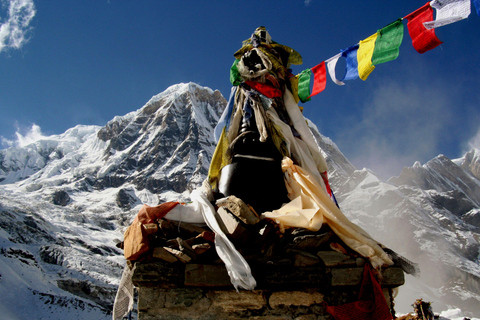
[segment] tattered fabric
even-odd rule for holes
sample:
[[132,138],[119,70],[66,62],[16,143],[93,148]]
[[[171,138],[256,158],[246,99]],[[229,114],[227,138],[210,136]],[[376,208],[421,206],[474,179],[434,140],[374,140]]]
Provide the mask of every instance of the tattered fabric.
[[430,21],[424,22],[424,26],[428,29],[436,28],[450,24],[466,18],[471,14],[470,5],[470,0],[434,0],[430,2],[431,6],[436,9],[436,18],[434,21]]
[[443,42],[439,40],[435,34],[434,29],[429,30],[424,27],[423,22],[433,21],[433,10],[428,1],[425,5],[413,12],[406,16],[405,17],[408,21],[407,25],[411,39],[412,39],[412,44],[416,51],[422,54],[434,48],[443,43]]
[[384,265],[391,265],[394,263],[377,242],[364,230],[350,221],[336,205],[332,200],[326,191],[310,173],[302,168],[294,164],[292,160],[288,158],[284,158],[282,162],[282,169],[285,173],[285,178],[290,202],[280,209],[263,213],[261,217],[273,219],[285,227],[302,227],[314,231],[318,231],[323,223],[327,223],[346,245],[364,257],[368,258],[374,268],[380,267]]

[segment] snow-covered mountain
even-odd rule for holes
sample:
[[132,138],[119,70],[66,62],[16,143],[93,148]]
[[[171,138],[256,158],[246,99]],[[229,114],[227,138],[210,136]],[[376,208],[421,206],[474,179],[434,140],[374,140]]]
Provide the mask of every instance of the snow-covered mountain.
[[[226,104],[220,92],[189,83],[175,85],[155,96],[141,108],[124,116],[117,116],[104,126],[77,126],[60,135],[46,137],[27,146],[0,150],[0,297],[0,313],[10,319],[108,319],[125,261],[122,252],[114,246],[143,203],[152,205],[171,200],[187,200],[190,192],[205,179],[214,147],[213,130]],[[433,309],[437,312],[458,307],[468,316],[480,316],[480,271],[479,258],[480,236],[480,151],[472,150],[461,159],[451,160],[441,155],[423,165],[417,163],[411,168],[405,168],[399,176],[384,182],[368,169],[356,170],[331,140],[321,135],[311,122],[313,133],[328,162],[330,179],[341,208],[351,220],[367,230],[376,239],[409,259],[419,263],[422,273],[418,279],[409,275],[396,300],[396,311],[406,313],[412,311],[411,304],[420,297],[433,302]]]

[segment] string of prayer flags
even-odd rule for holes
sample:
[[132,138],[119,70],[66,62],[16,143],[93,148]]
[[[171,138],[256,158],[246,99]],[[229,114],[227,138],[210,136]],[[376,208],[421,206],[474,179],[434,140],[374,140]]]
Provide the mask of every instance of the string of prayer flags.
[[[407,25],[408,31],[412,40],[412,44],[416,51],[422,54],[437,47],[444,42],[437,38],[434,29],[466,18],[471,14],[470,2],[474,5],[477,13],[480,17],[480,0],[432,0],[403,18],[398,19],[379,30],[374,34],[354,45],[342,50],[336,55],[322,62],[318,65],[310,69],[306,69],[296,76],[290,79],[295,94],[301,102],[310,101],[312,97],[323,91],[326,86],[327,68],[331,79],[336,85],[345,85],[344,81],[359,78],[366,80],[376,65],[395,60],[399,55],[399,49],[403,41],[404,33],[403,19],[408,20]],[[336,76],[336,64],[341,57],[345,57],[345,74],[340,81]],[[310,93],[312,73],[314,77],[312,93]],[[434,7],[436,11],[436,19],[434,19]],[[232,70],[237,66],[233,63]]]
[[427,30],[422,23],[434,20],[433,19],[433,9],[428,1],[425,5],[413,12],[406,16],[405,17],[408,21],[407,25],[410,36],[412,40],[412,44],[416,51],[422,54],[434,48],[443,43],[443,42],[439,40],[435,34],[434,29]]
[[453,23],[460,20],[467,18],[470,14],[470,0],[434,0],[430,2],[431,7],[436,8],[436,18],[434,21],[430,21],[424,22],[424,26],[428,29],[436,28]]
[[404,27],[401,19],[396,20],[378,31],[378,35],[375,44],[375,48],[373,52],[372,59],[372,64],[376,65],[390,61],[396,59],[399,55],[399,48],[403,40],[404,31]]
[[358,44],[357,44],[343,50],[341,50],[343,58],[344,56],[346,60],[346,69],[345,74],[342,80],[340,81],[349,80],[353,80],[357,78],[358,78],[359,74],[358,73],[358,68],[357,53],[359,46]]
[[472,0],[473,4],[475,5],[476,11],[478,16],[480,16],[480,0]]
[[376,38],[377,40],[378,33],[376,33],[365,39],[360,41],[359,46],[357,53],[358,69],[359,78],[365,81],[368,77],[370,73],[374,70],[375,66],[372,65],[372,57],[375,46]]
[[335,73],[335,68],[337,63],[339,59],[342,55],[342,53],[338,53],[338,54],[330,58],[325,61],[326,62],[329,74],[333,82],[338,85],[345,85],[345,83],[337,79]]

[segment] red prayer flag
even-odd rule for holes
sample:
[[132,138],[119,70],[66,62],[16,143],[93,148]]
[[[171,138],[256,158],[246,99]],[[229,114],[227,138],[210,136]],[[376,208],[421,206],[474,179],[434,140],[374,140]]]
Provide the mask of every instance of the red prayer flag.
[[415,48],[417,52],[422,53],[433,49],[444,42],[439,40],[435,34],[434,29],[427,30],[423,24],[424,22],[433,21],[433,9],[428,1],[425,5],[413,12],[406,16],[405,17],[408,21],[407,25],[412,42],[413,47]]
[[348,303],[343,305],[335,306],[327,306],[326,311],[332,315],[337,320],[392,320],[393,318],[383,294],[381,286],[377,280],[376,280],[370,265],[365,262],[364,269],[359,296],[359,301]]
[[321,92],[325,89],[326,85],[326,68],[324,60],[323,62],[322,62],[318,65],[312,68],[311,67],[311,71],[314,75],[314,83],[312,91],[312,93],[309,97],[309,98]]

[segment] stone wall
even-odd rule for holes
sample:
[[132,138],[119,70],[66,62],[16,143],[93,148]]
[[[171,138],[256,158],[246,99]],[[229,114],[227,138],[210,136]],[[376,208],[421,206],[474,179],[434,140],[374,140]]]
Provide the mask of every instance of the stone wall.
[[[181,264],[167,264],[163,262],[137,262],[134,274],[132,279],[138,291],[138,306],[139,320],[222,319],[261,319],[265,320],[276,319],[314,320],[333,319],[326,311],[326,305],[340,305],[358,300],[363,268],[358,262],[341,253],[329,252],[323,259],[322,267],[299,267],[271,266],[265,270],[258,270],[258,266],[252,266],[252,270],[259,285],[256,291],[234,290],[227,273],[223,265]],[[404,273],[400,267],[383,268],[380,278],[384,295],[390,308],[393,300],[392,289],[404,284]]]

